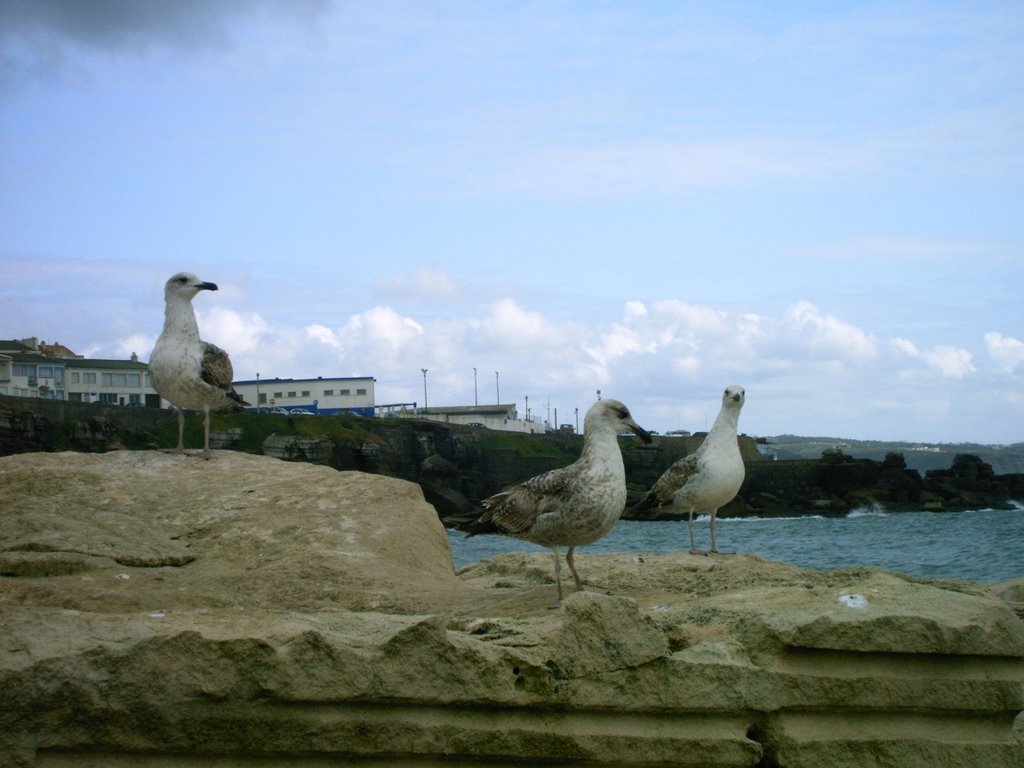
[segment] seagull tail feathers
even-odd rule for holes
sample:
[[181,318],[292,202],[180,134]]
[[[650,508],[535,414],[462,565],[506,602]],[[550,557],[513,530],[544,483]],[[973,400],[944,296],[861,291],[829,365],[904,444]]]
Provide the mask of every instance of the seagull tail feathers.
[[229,409],[233,411],[241,411],[251,404],[241,397],[235,390],[232,389],[226,393],[230,401]]
[[628,509],[628,513],[627,517],[633,519],[653,519],[657,516],[659,504],[653,493],[648,492],[640,501]]

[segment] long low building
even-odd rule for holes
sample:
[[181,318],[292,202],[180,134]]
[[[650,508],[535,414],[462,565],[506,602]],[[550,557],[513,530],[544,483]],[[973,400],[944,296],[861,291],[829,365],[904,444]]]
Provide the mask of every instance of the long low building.
[[287,411],[299,409],[315,414],[329,415],[348,412],[361,416],[373,417],[374,413],[375,379],[371,377],[317,377],[305,379],[258,379],[233,382],[236,392],[257,411],[264,412],[276,409]]

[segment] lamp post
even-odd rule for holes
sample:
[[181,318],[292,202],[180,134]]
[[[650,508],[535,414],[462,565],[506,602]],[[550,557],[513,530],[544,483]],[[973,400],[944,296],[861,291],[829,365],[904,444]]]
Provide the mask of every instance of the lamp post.
[[256,400],[257,398],[256,410],[257,414],[261,413],[260,402],[260,376],[259,372],[256,372]]
[[495,370],[496,384],[496,404],[500,404],[500,399],[499,376],[499,372]]
[[421,371],[422,371],[424,386],[424,411],[426,411],[428,407],[427,390],[427,375],[428,369],[422,367]]
[[473,368],[474,374],[474,401],[475,407],[479,405],[478,401],[477,378],[477,368],[475,367]]
[[525,409],[526,421],[529,422],[530,420],[528,397],[528,395],[524,395],[525,401]]

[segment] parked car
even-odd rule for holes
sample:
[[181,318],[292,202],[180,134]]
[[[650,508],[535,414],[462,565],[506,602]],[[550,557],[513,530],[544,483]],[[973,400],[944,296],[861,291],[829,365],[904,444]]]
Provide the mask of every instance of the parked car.
[[270,409],[269,414],[288,415],[289,413],[288,409],[278,406]]
[[288,413],[293,416],[300,415],[315,415],[314,413],[306,409],[302,408],[292,408]]

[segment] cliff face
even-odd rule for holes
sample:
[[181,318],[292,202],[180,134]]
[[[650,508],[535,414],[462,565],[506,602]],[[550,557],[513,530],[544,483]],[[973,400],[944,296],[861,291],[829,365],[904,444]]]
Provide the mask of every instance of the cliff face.
[[[399,478],[417,483],[443,519],[455,525],[476,515],[480,500],[535,475],[573,462],[580,454],[583,438],[570,435],[526,435],[407,419],[367,419],[355,417],[297,417],[241,414],[213,416],[212,446]],[[817,461],[763,462],[753,439],[741,435],[740,446],[748,474],[736,500],[720,512],[722,517],[742,515],[844,514],[852,508],[879,503],[890,508],[956,509],[1009,506],[1009,499],[1024,499],[1024,475],[994,476],[990,466],[972,457],[958,457],[949,471],[929,472],[925,477],[907,469],[898,455],[881,461],[857,460],[834,452]],[[167,411],[0,397],[0,456],[36,450],[103,451],[121,447],[140,448],[175,445],[177,438],[176,415]],[[703,435],[656,438],[650,446],[633,437],[619,438],[626,467],[628,505],[635,503],[672,463],[697,449]],[[201,439],[200,416],[188,417],[186,443],[195,446]]]
[[[742,556],[579,554],[577,561],[589,588],[551,611],[552,571],[548,555],[507,554],[453,573],[445,532],[416,485],[401,480],[221,450],[210,461],[146,451],[28,454],[0,458],[0,766],[307,765],[362,760],[398,765],[491,764],[762,766],[1024,766],[1024,627],[1014,608],[985,587],[961,582],[926,582],[871,568],[816,573]],[[1024,584],[999,587],[1006,600],[1020,601]]]

